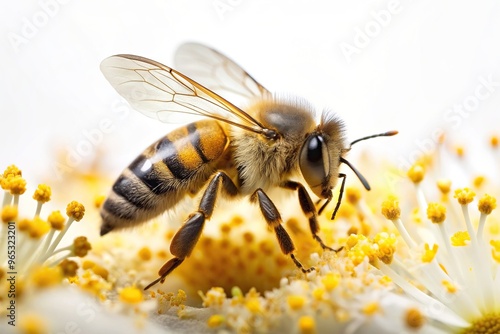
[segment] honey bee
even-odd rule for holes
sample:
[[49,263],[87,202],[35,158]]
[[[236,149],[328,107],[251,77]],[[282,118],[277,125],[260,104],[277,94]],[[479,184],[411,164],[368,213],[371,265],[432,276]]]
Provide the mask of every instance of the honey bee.
[[[163,283],[166,277],[189,256],[201,235],[205,222],[210,219],[219,196],[230,198],[245,196],[258,205],[266,223],[275,233],[282,252],[290,257],[300,270],[308,272],[314,269],[304,267],[294,255],[295,246],[283,226],[280,213],[266,192],[277,187],[296,191],[301,208],[308,220],[312,236],[324,250],[338,251],[326,245],[319,236],[318,216],[333,198],[332,190],[341,178],[339,195],[331,220],[339,209],[347,176],[340,171],[340,163],[345,164],[355,173],[365,188],[370,191],[368,181],[344,158],[354,143],[370,138],[396,135],[396,130],[364,137],[347,144],[343,122],[333,112],[323,111],[318,125],[315,119],[316,113],[311,105],[300,99],[285,99],[274,96],[238,65],[218,51],[197,43],[187,43],[178,48],[175,59],[180,72],[153,60],[133,55],[123,54],[109,57],[102,62],[101,70],[113,87],[139,112],[163,122],[172,122],[175,116],[198,115],[204,118],[174,130],[151,145],[129,165],[117,179],[101,209],[102,224],[100,234],[104,235],[113,230],[135,226],[174,208],[185,196],[202,193],[198,209],[190,215],[173,237],[170,248],[173,258],[166,262],[159,271],[159,277],[148,285],[147,289],[159,282]],[[243,97],[248,106],[232,104],[222,96]],[[309,190],[320,199],[315,203],[312,199]]]

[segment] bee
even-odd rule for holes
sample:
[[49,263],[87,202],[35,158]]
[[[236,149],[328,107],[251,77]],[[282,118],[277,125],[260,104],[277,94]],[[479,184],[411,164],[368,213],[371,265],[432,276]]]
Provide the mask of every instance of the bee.
[[[159,277],[148,285],[145,290],[161,282],[190,255],[201,235],[205,222],[211,218],[218,197],[233,198],[247,196],[258,205],[266,223],[275,234],[282,252],[290,257],[300,270],[307,273],[315,268],[305,268],[294,255],[295,247],[283,225],[280,213],[266,192],[274,188],[283,188],[296,192],[303,214],[308,218],[311,234],[324,250],[339,251],[326,245],[319,236],[318,216],[333,198],[332,189],[341,181],[337,204],[330,219],[334,219],[341,203],[347,175],[340,171],[340,165],[345,164],[355,173],[365,188],[370,191],[369,183],[345,157],[355,143],[370,138],[395,135],[397,130],[364,137],[347,144],[343,122],[331,111],[323,111],[318,124],[314,108],[304,100],[277,98],[233,61],[212,48],[196,43],[188,43],[180,46],[175,57],[178,71],[153,60],[138,56],[126,54],[115,55],[105,59],[101,64],[102,73],[120,95],[126,99],[132,107],[145,115],[167,123],[191,114],[204,117],[172,131],[151,145],[129,165],[117,179],[101,209],[102,224],[100,234],[104,235],[113,230],[136,226],[174,208],[185,197],[201,194],[198,209],[188,216],[171,241],[170,250],[173,258],[166,262],[159,271]],[[231,103],[223,95],[243,98],[239,105]],[[311,199],[310,192],[320,199],[316,203]]]

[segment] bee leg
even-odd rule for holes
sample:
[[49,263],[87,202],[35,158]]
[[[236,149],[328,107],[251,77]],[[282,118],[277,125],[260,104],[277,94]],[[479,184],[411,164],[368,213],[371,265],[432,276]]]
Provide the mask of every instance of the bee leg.
[[217,197],[219,188],[223,190],[228,196],[233,197],[237,195],[238,189],[231,179],[223,172],[217,172],[212,178],[203,194],[198,210],[190,215],[187,220],[176,233],[173,238],[170,247],[170,251],[175,257],[166,262],[159,271],[160,277],[146,286],[144,290],[148,289],[159,282],[163,283],[167,275],[168,275],[184,261],[184,259],[190,255],[201,235],[204,225],[206,219],[210,219],[212,215]]
[[336,252],[340,251],[343,247],[338,248],[340,249],[334,249],[326,245],[318,235],[320,228],[317,217],[317,213],[316,208],[309,194],[305,188],[301,183],[293,181],[287,181],[281,186],[287,189],[294,190],[298,191],[298,197],[301,208],[306,217],[309,219],[309,226],[313,237],[321,246],[323,250],[328,250]]
[[295,247],[289,235],[282,225],[282,219],[280,214],[276,207],[269,197],[264,192],[262,189],[257,189],[250,198],[252,202],[258,201],[261,211],[269,227],[273,228],[278,240],[278,242],[282,251],[285,255],[290,255],[295,264],[302,272],[307,273],[316,269],[314,268],[306,268],[298,261],[293,253]]

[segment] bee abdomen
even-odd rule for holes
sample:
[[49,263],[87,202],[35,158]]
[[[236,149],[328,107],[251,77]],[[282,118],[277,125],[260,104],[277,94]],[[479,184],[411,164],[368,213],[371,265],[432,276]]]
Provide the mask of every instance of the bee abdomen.
[[101,210],[103,221],[101,229],[101,236],[116,228],[133,226],[148,220],[171,208],[181,200],[188,191],[199,190],[215,169],[213,162],[217,161],[227,147],[229,141],[226,135],[218,123],[212,120],[206,120],[189,124],[173,131],[153,144],[131,163],[114,184],[112,189]]

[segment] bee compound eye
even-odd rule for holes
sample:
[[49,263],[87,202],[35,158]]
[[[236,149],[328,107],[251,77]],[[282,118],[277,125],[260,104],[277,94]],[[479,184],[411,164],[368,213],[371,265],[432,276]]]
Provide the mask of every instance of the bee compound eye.
[[320,135],[316,134],[311,134],[306,140],[301,150],[299,163],[302,174],[306,182],[312,187],[316,187],[322,184],[329,172],[329,161],[328,152],[324,138]]

